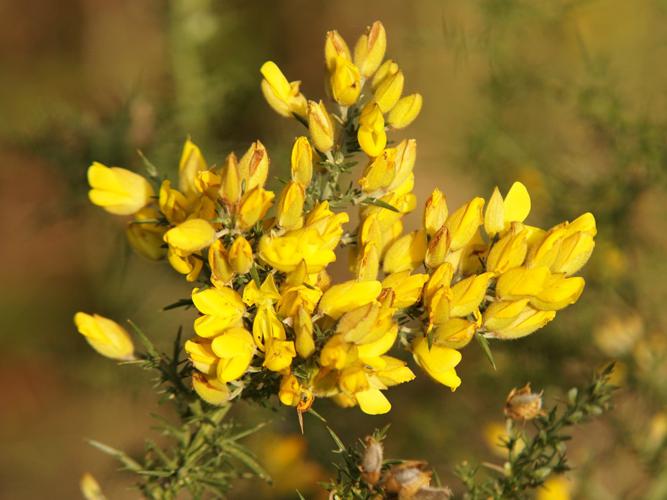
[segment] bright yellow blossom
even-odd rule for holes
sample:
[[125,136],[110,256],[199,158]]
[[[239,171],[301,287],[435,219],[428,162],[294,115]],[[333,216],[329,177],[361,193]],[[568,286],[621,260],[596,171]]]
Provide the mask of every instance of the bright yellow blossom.
[[231,268],[235,273],[244,274],[248,272],[252,266],[253,262],[253,257],[252,248],[249,242],[242,236],[238,236],[229,248],[227,259]]
[[340,284],[334,285],[325,292],[319,304],[319,311],[335,319],[337,319],[345,313],[374,300],[380,293],[382,286],[379,281],[350,281]]
[[308,101],[307,115],[311,140],[316,149],[323,153],[330,151],[334,144],[334,124],[322,101],[318,102]]
[[430,376],[435,380],[444,385],[449,387],[454,391],[461,384],[461,380],[456,373],[455,368],[461,360],[462,356],[458,351],[447,347],[440,346],[433,344],[429,350],[427,338],[419,337],[413,344],[413,353],[415,360],[426,372]]
[[202,337],[209,338],[219,334],[223,332],[228,328],[241,325],[241,319],[245,311],[245,307],[240,295],[231,288],[226,287],[222,288],[209,288],[201,291],[197,288],[193,289],[192,296],[193,302],[198,311],[202,313],[202,316],[196,319],[194,325],[195,332]]
[[154,193],[153,189],[147,180],[140,175],[119,167],[108,167],[98,162],[94,162],[88,169],[87,176],[90,185],[89,198],[92,203],[103,208],[110,213],[118,215],[131,215],[137,212],[149,203]]
[[383,25],[380,21],[375,21],[365,34],[360,37],[355,46],[354,51],[354,62],[360,70],[361,74],[366,78],[371,77],[381,64],[385,54],[387,42],[385,29]]
[[402,129],[410,125],[418,116],[421,110],[423,100],[421,94],[415,93],[401,98],[389,113],[387,119],[388,124],[395,129]]
[[215,241],[216,237],[215,229],[208,221],[201,219],[190,219],[165,232],[163,239],[168,245],[183,255],[187,255],[196,252],[209,246]]
[[230,392],[225,382],[223,382],[214,376],[209,376],[195,371],[192,376],[192,385],[197,394],[205,401],[210,404],[218,406],[227,403],[230,398]]
[[307,104],[305,97],[299,92],[300,82],[289,82],[275,63],[271,61],[267,61],[262,66],[260,71],[264,78],[261,83],[261,88],[265,98],[271,107],[278,113],[283,116],[289,117],[294,114],[305,117]]
[[129,360],[134,358],[134,347],[131,338],[125,329],[110,319],[96,314],[91,315],[83,312],[77,312],[74,316],[74,322],[78,330],[86,339],[92,348],[102,355],[109,358],[119,360]]
[[217,378],[222,382],[228,382],[241,378],[248,368],[255,352],[255,346],[251,334],[243,328],[239,327],[233,327],[226,330],[212,340],[211,347],[214,353],[220,358],[217,367]]

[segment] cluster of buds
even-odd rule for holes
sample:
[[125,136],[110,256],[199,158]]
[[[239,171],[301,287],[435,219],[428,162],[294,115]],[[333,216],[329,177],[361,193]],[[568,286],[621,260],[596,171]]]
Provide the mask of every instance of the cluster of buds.
[[[338,112],[332,116],[321,102],[309,101],[299,92],[299,82],[290,83],[272,61],[262,65],[262,90],[269,104],[281,115],[293,117],[308,127],[309,135],[296,138],[291,152],[291,176],[274,203],[274,193],[264,188],[271,162],[263,144],[256,140],[239,159],[232,152],[220,167],[209,167],[198,147],[188,139],[180,159],[178,187],[165,180],[154,187],[143,177],[124,169],[94,163],[88,171],[91,201],[114,214],[133,217],[126,232],[130,243],[144,257],[167,260],[175,270],[197,285],[190,298],[200,314],[194,322],[194,335],[184,346],[195,371],[191,381],[198,394],[211,404],[222,404],[236,396],[273,388],[282,403],[306,412],[316,397],[327,397],[344,406],[358,406],[367,414],[384,414],[392,408],[384,393],[387,388],[416,378],[404,359],[388,354],[397,347],[408,351],[429,376],[454,390],[461,382],[455,369],[461,359],[460,351],[476,334],[506,340],[528,335],[551,321],[559,310],[576,301],[584,288],[583,278],[570,276],[583,266],[594,249],[595,221],[590,213],[546,231],[524,224],[531,202],[524,185],[516,182],[503,199],[497,188],[487,203],[478,197],[449,213],[444,195],[436,189],[426,203],[422,228],[404,234],[403,216],[417,207],[413,191],[417,141],[408,139],[387,148],[387,129],[407,126],[419,113],[421,95],[402,96],[404,76],[392,60],[383,61],[387,44],[384,28],[378,21],[357,41],[353,56],[338,32],[327,33],[324,50],[328,88]],[[354,155],[363,151],[367,162],[355,188],[341,194],[337,177]],[[347,281],[335,280],[326,271],[344,245],[351,245],[351,277]],[[346,232],[349,214],[333,210],[346,202],[361,206],[358,228]]]

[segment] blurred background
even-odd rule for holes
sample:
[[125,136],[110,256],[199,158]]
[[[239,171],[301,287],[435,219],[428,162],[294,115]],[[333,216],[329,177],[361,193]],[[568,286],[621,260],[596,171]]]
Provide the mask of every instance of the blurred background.
[[[667,432],[667,259],[667,22],[667,0],[440,0],[400,1],[82,0],[0,2],[0,118],[0,314],[3,355],[0,374],[4,389],[0,404],[0,499],[77,498],[79,477],[87,470],[96,476],[109,498],[137,498],[129,477],[117,472],[117,462],[88,446],[86,438],[141,454],[145,437],[155,437],[149,412],[166,412],[155,403],[148,373],[98,357],[72,327],[75,310],[93,311],[120,320],[131,317],[159,342],[168,343],[181,323],[190,333],[193,312],[158,312],[162,306],[189,294],[189,285],[164,264],[147,262],[128,251],[119,220],[88,204],[85,172],[92,159],[141,171],[140,149],[164,172],[175,172],[183,140],[190,134],[210,163],[220,163],[229,151],[243,152],[255,138],[267,145],[276,176],[287,171],[289,147],[300,126],[273,113],[260,95],[258,67],[268,58],[277,62],[291,80],[301,79],[307,97],[323,96],[323,41],[326,30],[337,28],[350,44],[376,19],[382,20],[388,31],[388,56],[398,61],[406,75],[406,92],[422,92],[426,106],[407,134],[418,139],[417,192],[421,204],[436,184],[446,193],[451,208],[478,194],[488,197],[496,183],[504,191],[517,179],[527,184],[535,206],[528,222],[547,227],[592,210],[598,221],[598,245],[584,272],[588,286],[581,300],[546,328],[518,343],[493,344],[498,370],[494,372],[475,343],[466,348],[461,369],[463,384],[455,394],[423,377],[388,392],[394,408],[388,416],[373,417],[318,401],[317,408],[348,443],[390,422],[387,456],[429,460],[444,483],[461,488],[451,471],[460,460],[496,460],[494,445],[506,393],[530,380],[552,405],[571,385],[585,383],[594,368],[611,359],[617,360],[618,407],[611,415],[576,432],[570,450],[574,471],[568,476],[573,499],[667,498],[666,436]],[[306,441],[300,437],[295,413],[239,404],[232,417],[244,426],[270,420],[269,427],[247,441],[275,479],[272,487],[240,482],[230,497],[296,498],[296,487],[309,499],[323,496],[316,483],[330,475],[333,443],[317,420],[306,416]]]

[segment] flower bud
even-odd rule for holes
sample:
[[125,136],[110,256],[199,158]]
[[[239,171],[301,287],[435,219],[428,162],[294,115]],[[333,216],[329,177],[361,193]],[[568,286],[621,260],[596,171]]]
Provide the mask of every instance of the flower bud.
[[375,73],[371,82],[371,86],[372,90],[376,90],[376,89],[383,80],[395,74],[399,71],[399,67],[394,60],[388,59],[382,63],[382,64]]
[[529,382],[523,388],[513,388],[507,397],[504,412],[507,417],[516,420],[522,421],[531,420],[543,414],[542,407],[542,393],[532,393]]
[[374,93],[373,99],[380,109],[382,113],[387,113],[395,107],[401,96],[404,85],[404,74],[399,70],[396,74],[389,76],[382,81],[375,90]]
[[187,196],[197,193],[195,183],[198,173],[207,170],[207,164],[199,148],[189,139],[187,139],[183,148],[179,164],[179,190]]
[[166,250],[163,246],[162,232],[157,232],[146,227],[149,224],[133,223],[129,223],[126,229],[126,236],[131,247],[140,255],[151,260],[160,260],[164,258],[166,254]]
[[386,145],[387,139],[385,128],[384,118],[380,109],[376,103],[371,102],[363,108],[359,120],[359,128],[357,134],[357,140],[362,150],[370,157],[376,157],[383,151]]
[[331,286],[323,295],[319,304],[319,311],[335,319],[337,319],[345,313],[371,302],[378,296],[382,288],[380,281],[348,281],[343,283]]
[[212,340],[211,347],[214,353],[220,358],[217,368],[217,379],[222,382],[229,382],[238,379],[243,376],[250,364],[255,352],[255,345],[252,336],[248,331],[241,327],[233,327],[224,331],[221,335],[217,336]]
[[126,330],[115,322],[105,317],[95,314],[91,315],[83,312],[77,312],[74,316],[74,322],[78,330],[86,339],[92,348],[100,354],[111,359],[120,360],[129,360],[134,359],[134,347],[130,336]]
[[497,297],[503,300],[514,300],[536,296],[543,290],[550,275],[548,268],[542,266],[533,268],[520,267],[512,269],[502,274],[498,279],[496,285],[496,293]]
[[209,339],[205,339],[198,337],[194,337],[193,339],[187,340],[184,344],[184,349],[195,369],[202,373],[209,375],[215,375],[219,358],[216,356],[211,347],[211,342]]
[[207,221],[203,219],[189,219],[166,232],[163,238],[166,243],[172,248],[183,255],[191,254],[209,246],[216,240],[216,232],[212,225]]
[[192,254],[184,255],[180,252],[170,247],[167,252],[167,259],[173,269],[181,274],[185,275],[188,282],[192,282],[197,279],[203,267],[203,262],[200,257]]
[[240,203],[237,218],[237,224],[240,229],[245,230],[249,229],[262,219],[271,206],[274,197],[274,193],[266,190],[258,186],[244,195]]
[[550,275],[547,279],[542,290],[535,296],[530,299],[531,305],[537,309],[557,311],[575,303],[578,299],[583,291],[585,284],[584,278],[576,277],[567,278],[562,275]]
[[88,182],[91,188],[89,192],[89,198],[92,203],[103,208],[108,212],[117,215],[131,215],[137,212],[145,206],[149,204],[154,193],[153,189],[148,181],[140,175],[125,169],[117,167],[108,167],[98,162],[94,162],[87,170]]
[[589,234],[585,232],[577,232],[563,239],[559,247],[557,255],[551,267],[552,272],[557,273],[563,273],[568,276],[572,275],[582,268],[588,261],[593,251],[595,244],[593,237]]
[[434,334],[435,342],[438,346],[448,347],[454,349],[461,349],[467,345],[472,339],[477,329],[477,323],[459,318],[451,318],[439,324]]
[[465,317],[477,310],[480,304],[484,298],[491,278],[493,277],[493,273],[488,272],[478,275],[474,275],[464,279],[452,286],[452,295],[450,311],[450,315],[454,317]]
[[220,171],[219,180],[219,195],[228,206],[233,206],[239,199],[241,195],[241,183],[238,168],[238,160],[234,152],[230,152],[226,157],[224,165]]
[[277,221],[278,225],[288,230],[293,230],[298,229],[303,226],[303,213],[304,199],[305,195],[303,186],[299,183],[295,181],[291,181],[284,187],[278,202],[277,211]]
[[306,137],[302,136],[297,138],[293,146],[291,156],[291,174],[292,180],[299,183],[305,188],[310,184],[313,172],[313,153],[312,148]]
[[345,41],[342,37],[335,29],[327,32],[325,40],[324,53],[326,66],[329,72],[333,72],[336,67],[336,59],[341,58],[348,61],[351,61],[351,53]]
[[395,106],[391,110],[387,118],[387,123],[395,129],[402,129],[408,126],[416,119],[420,112],[422,107],[422,96],[418,93],[414,93],[399,99]]
[[302,358],[306,359],[314,353],[315,349],[315,345],[313,335],[313,327],[311,315],[308,312],[304,307],[299,307],[297,314],[294,319],[295,343],[296,351]]
[[529,194],[525,186],[519,182],[514,182],[504,199],[503,200],[497,187],[495,189],[489,201],[484,217],[484,222],[485,230],[489,236],[493,236],[509,227],[510,223],[515,222],[523,222],[529,214],[531,207],[531,202]]
[[401,194],[406,194],[410,192],[414,185],[414,176],[413,171],[416,159],[417,143],[415,139],[403,139],[395,148],[391,148],[395,151],[395,175],[388,189]]
[[445,196],[438,188],[436,188],[426,202],[424,213],[423,223],[428,235],[433,236],[444,224],[448,215],[448,209]]
[[106,497],[103,492],[99,484],[92,474],[86,473],[80,478],[80,489],[84,499],[87,500],[106,500]]
[[361,77],[358,69],[350,60],[338,56],[335,60],[335,66],[329,81],[333,99],[340,104],[344,106],[350,106],[357,102],[361,89]]
[[219,406],[223,405],[229,401],[230,397],[230,393],[225,382],[220,381],[215,377],[206,375],[195,371],[192,375],[192,382],[194,390],[203,400],[212,405]]
[[357,256],[356,274],[359,281],[372,281],[377,279],[379,268],[379,254],[376,246],[372,243],[366,243]]
[[262,66],[260,71],[264,77],[261,83],[261,88],[265,98],[270,106],[279,114],[286,117],[291,117],[294,113],[305,118],[306,112],[306,100],[299,90],[299,86],[300,82],[289,82],[275,63],[271,61],[267,61]]
[[424,260],[427,246],[425,230],[416,230],[400,238],[390,245],[385,255],[383,265],[383,269],[385,273],[394,273],[417,268]]
[[375,21],[365,34],[360,37],[355,46],[354,51],[354,61],[363,76],[366,78],[370,77],[378,69],[384,58],[387,42],[385,29],[383,25],[380,21]]
[[438,231],[433,236],[429,242],[427,248],[424,260],[426,266],[432,269],[437,267],[444,263],[450,249],[451,239],[449,232],[446,226],[442,225]]
[[266,150],[263,144],[259,141],[255,141],[241,158],[238,163],[238,171],[241,183],[245,185],[245,192],[250,191],[256,187],[263,187],[267,179],[269,166],[270,161]]
[[527,305],[520,314],[508,325],[504,327],[495,329],[486,335],[491,338],[508,339],[514,339],[526,336],[543,327],[555,317],[556,311],[539,311]]
[[[499,274],[503,273],[511,269],[522,265],[525,259],[528,250],[527,237],[527,232],[517,229],[517,232],[510,231],[496,242],[492,247],[487,258],[487,270]],[[512,223],[516,225],[521,223]]]
[[385,190],[391,183],[395,174],[395,149],[390,148],[383,151],[383,152],[370,160],[365,169],[362,176],[359,180],[359,184],[364,192],[369,193],[375,193],[376,191]]
[[184,195],[180,191],[171,188],[171,182],[168,180],[164,180],[161,185],[160,188],[158,203],[160,210],[171,224],[177,224],[183,222],[187,217],[190,208],[190,204]]
[[234,271],[229,263],[228,253],[221,240],[217,240],[209,247],[208,254],[208,261],[211,272],[211,281],[214,286],[219,288],[224,287],[229,283],[234,275]]
[[444,385],[450,387],[453,391],[461,384],[461,380],[456,373],[455,368],[460,362],[462,357],[459,351],[446,347],[435,344],[429,348],[427,339],[424,337],[418,337],[413,344],[413,355],[416,362],[431,378]]
[[513,323],[524,310],[528,303],[528,298],[515,301],[500,301],[492,302],[484,312],[483,317],[483,326],[489,331],[495,331],[506,327]]
[[383,289],[391,289],[395,292],[395,297],[393,306],[397,308],[406,308],[415,304],[421,296],[424,285],[430,277],[426,274],[417,274],[411,275],[409,271],[404,271],[399,273],[390,274],[383,280],[382,285]]
[[449,263],[445,262],[439,266],[431,274],[424,288],[424,303],[428,306],[437,290],[443,287],[449,287],[453,276],[454,271],[453,266]]
[[334,144],[334,124],[322,101],[318,103],[312,101],[308,101],[308,121],[311,140],[316,149],[323,153],[330,151]]
[[466,204],[460,207],[453,213],[448,218],[445,224],[449,231],[451,238],[451,243],[450,247],[453,252],[466,246],[477,232],[483,220],[483,215],[484,198],[477,197]]
[[234,241],[229,249],[228,260],[233,271],[239,274],[244,274],[250,271],[253,263],[253,257],[252,248],[249,242],[242,236],[238,236]]
[[194,325],[195,333],[201,337],[206,338],[214,337],[222,333],[231,327],[239,326],[242,322],[242,318],[245,311],[245,307],[239,293],[228,287],[222,288],[208,288],[200,291],[197,287],[194,289],[191,295],[192,300],[196,308],[202,315],[195,320]]

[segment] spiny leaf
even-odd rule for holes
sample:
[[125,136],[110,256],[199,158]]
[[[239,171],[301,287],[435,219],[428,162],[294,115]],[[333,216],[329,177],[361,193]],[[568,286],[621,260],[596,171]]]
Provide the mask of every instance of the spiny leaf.
[[138,473],[143,470],[143,466],[134,460],[122,451],[109,446],[97,441],[93,440],[88,440],[89,444],[103,452],[108,454],[114,457],[126,466],[128,469]]
[[482,348],[482,349],[494,370],[497,370],[496,366],[489,344],[487,339],[481,333],[475,333],[475,337]]
[[394,212],[401,213],[398,209],[392,205],[382,200],[370,197],[363,200],[362,203],[364,204],[377,206],[383,208],[390,210]]
[[135,332],[139,338],[146,349],[149,355],[153,358],[159,358],[160,356],[157,350],[153,344],[150,340],[145,334],[132,320],[128,319],[128,322]]

